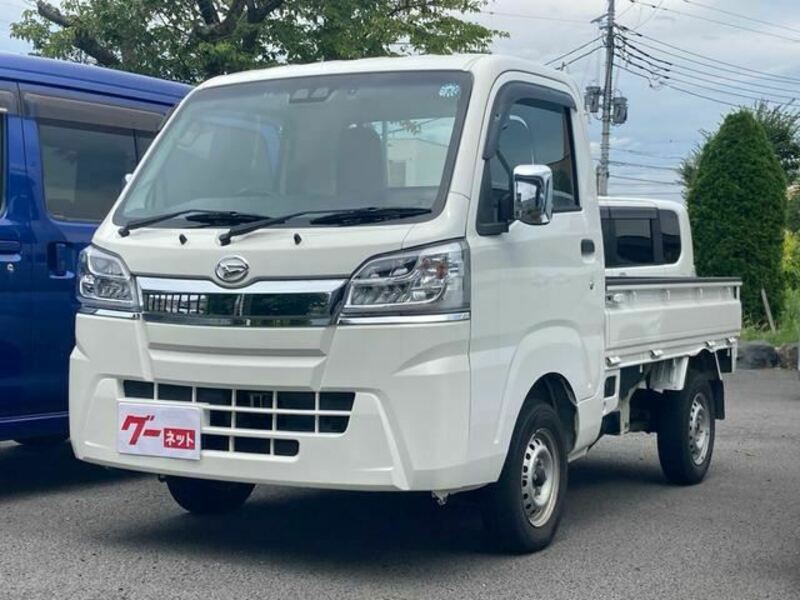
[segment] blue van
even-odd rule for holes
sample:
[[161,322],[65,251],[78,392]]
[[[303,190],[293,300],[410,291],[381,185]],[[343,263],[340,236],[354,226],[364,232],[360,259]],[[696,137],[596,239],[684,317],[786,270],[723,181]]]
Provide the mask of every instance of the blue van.
[[33,57],[0,54],[0,440],[14,439],[22,443],[39,444],[67,438],[68,358],[74,343],[76,257],[117,198],[127,173],[131,172],[154,137],[165,114],[190,90],[189,86],[102,68]]

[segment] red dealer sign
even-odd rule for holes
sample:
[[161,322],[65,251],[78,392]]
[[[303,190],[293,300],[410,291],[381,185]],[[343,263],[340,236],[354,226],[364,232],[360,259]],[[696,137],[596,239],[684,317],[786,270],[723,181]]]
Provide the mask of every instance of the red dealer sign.
[[202,418],[202,410],[196,407],[144,404],[120,402],[118,410],[118,424],[117,447],[120,453],[195,460],[200,458],[200,441]]

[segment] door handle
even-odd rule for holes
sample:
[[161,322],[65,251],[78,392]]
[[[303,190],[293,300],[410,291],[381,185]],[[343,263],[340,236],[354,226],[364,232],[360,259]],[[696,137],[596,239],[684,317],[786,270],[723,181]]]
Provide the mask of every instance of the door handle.
[[48,260],[51,274],[56,277],[64,277],[69,271],[70,246],[66,243],[62,242],[54,242],[50,244],[48,255]]
[[593,255],[595,252],[595,245],[593,239],[581,239],[581,255],[586,256]]
[[20,242],[16,240],[0,240],[0,255],[9,255],[16,254],[20,253],[22,247]]

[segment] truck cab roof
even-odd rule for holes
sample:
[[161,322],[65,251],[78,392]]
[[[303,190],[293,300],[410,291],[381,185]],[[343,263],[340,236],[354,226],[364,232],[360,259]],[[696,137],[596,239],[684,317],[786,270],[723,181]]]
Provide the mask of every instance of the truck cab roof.
[[288,65],[248,71],[215,77],[198,86],[202,88],[284,78],[358,73],[412,71],[460,71],[469,72],[492,81],[505,72],[517,71],[538,75],[567,86],[577,98],[580,95],[575,83],[568,75],[535,62],[511,56],[499,54],[456,54],[447,56],[431,55],[400,57],[383,57],[341,61],[319,62],[301,65]]

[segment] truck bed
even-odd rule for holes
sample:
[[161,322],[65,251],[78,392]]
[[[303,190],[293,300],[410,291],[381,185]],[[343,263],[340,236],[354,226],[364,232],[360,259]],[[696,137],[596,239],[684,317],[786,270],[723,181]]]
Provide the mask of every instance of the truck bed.
[[735,278],[665,277],[607,277],[606,285],[606,366],[615,368],[650,362],[688,354],[694,354],[703,349],[715,350],[735,346],[741,324],[741,306],[739,300],[740,280]]

